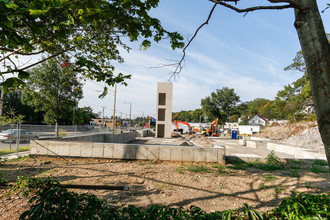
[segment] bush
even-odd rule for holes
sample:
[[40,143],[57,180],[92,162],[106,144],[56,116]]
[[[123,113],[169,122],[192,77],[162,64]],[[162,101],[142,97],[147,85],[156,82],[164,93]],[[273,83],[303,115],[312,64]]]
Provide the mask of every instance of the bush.
[[317,195],[303,194],[293,194],[291,197],[284,199],[278,207],[268,212],[261,214],[258,211],[251,209],[246,203],[241,210],[234,209],[221,212],[217,211],[208,213],[195,206],[192,206],[186,210],[181,207],[177,208],[173,208],[166,206],[153,205],[144,210],[131,205],[120,210],[109,205],[106,200],[100,199],[94,195],[88,194],[78,194],[59,187],[58,182],[51,179],[42,180],[33,178],[29,179],[23,179],[21,178],[16,187],[27,187],[22,195],[27,196],[32,192],[34,193],[29,201],[33,205],[19,217],[22,219],[329,219],[330,215],[329,209],[330,207],[330,195],[323,194]]

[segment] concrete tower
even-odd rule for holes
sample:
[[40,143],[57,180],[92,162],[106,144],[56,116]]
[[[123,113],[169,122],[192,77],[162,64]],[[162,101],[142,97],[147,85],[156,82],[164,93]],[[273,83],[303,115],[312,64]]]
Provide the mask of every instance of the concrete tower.
[[156,137],[165,138],[171,138],[172,113],[172,100],[173,88],[172,83],[158,82],[157,89],[157,98],[156,119]]

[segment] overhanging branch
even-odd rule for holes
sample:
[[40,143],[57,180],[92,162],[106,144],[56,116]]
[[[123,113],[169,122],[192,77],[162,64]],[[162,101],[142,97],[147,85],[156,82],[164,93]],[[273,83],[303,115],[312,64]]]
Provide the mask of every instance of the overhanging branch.
[[[187,45],[184,47],[183,51],[183,55],[181,59],[176,66],[176,68],[173,74],[170,76],[169,81],[178,74],[180,73],[183,67],[182,68],[182,64],[185,58],[186,54],[186,50],[193,40],[197,35],[197,34],[202,27],[207,24],[208,24],[209,21],[217,4],[214,4],[214,5],[211,10],[207,19],[203,24],[198,27],[193,36],[189,41]],[[175,64],[171,64],[167,66],[171,66]]]

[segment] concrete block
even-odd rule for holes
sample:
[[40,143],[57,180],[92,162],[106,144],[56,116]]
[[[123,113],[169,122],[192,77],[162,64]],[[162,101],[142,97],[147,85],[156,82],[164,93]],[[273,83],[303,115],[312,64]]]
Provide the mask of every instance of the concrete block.
[[36,155],[37,151],[37,147],[36,149],[37,144],[35,143],[31,143],[29,149],[29,155]]
[[182,161],[194,161],[194,151],[195,151],[194,147],[182,147]]
[[96,143],[87,142],[83,142],[81,145],[81,155],[79,156],[84,157],[88,157],[86,158],[92,157],[93,145],[94,144]]
[[124,159],[136,159],[137,155],[137,151],[138,147],[137,145],[125,145],[124,148]]
[[171,160],[171,147],[161,146],[159,146],[159,160]]
[[246,140],[244,139],[239,139],[239,144],[243,146],[246,146]]
[[159,147],[157,146],[148,146],[148,154],[147,159],[150,160],[158,160],[159,158]]
[[171,160],[174,161],[182,161],[183,154],[182,149],[182,147],[172,147],[171,150]]
[[48,141],[39,141],[36,147],[36,154],[41,155],[47,155],[47,153]]
[[59,148],[59,155],[64,156],[69,156],[70,154],[70,148],[65,142],[61,143],[63,142],[58,142]]
[[224,147],[220,148],[217,148],[217,160],[218,160],[217,162],[223,165],[227,164],[226,163],[226,148]]
[[119,159],[123,159],[125,154],[125,144],[114,144],[113,147],[113,158]]
[[50,156],[55,156],[59,154],[59,144],[56,142],[48,142],[48,145],[46,145],[47,149],[47,155]]
[[103,156],[104,154],[104,158],[113,158],[113,154],[114,144],[107,143],[105,144],[104,145],[104,151]]
[[211,148],[206,148],[204,149],[206,157],[205,160],[207,162],[218,162],[218,157],[217,150],[219,149]]
[[81,143],[79,142],[62,142],[62,148],[64,147],[68,147],[69,149],[69,156],[76,157],[80,157],[81,155]]
[[136,159],[145,160],[148,158],[148,150],[147,146],[137,145],[136,144],[137,149],[136,147]]
[[246,141],[246,146],[252,148],[256,148],[256,142],[252,141]]
[[206,153],[204,148],[195,148],[194,151],[194,161],[206,161]]
[[102,143],[93,143],[92,148],[92,157],[95,158],[100,158],[104,157],[104,144]]

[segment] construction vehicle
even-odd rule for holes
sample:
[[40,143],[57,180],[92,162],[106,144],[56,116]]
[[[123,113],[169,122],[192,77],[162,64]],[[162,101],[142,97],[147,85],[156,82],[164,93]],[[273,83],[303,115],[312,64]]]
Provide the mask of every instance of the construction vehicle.
[[173,130],[179,132],[182,134],[183,133],[183,129],[180,129],[178,125],[178,123],[180,123],[188,126],[189,132],[190,134],[192,132],[192,128],[189,123],[188,123],[184,121],[174,120],[174,122],[176,127],[177,128]]
[[206,130],[201,132],[201,134],[204,134],[206,136],[219,136],[220,134],[218,132],[218,118],[216,119],[211,123],[210,128],[206,129]]

